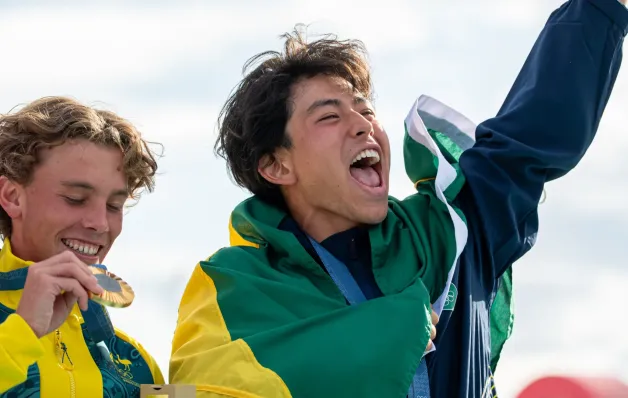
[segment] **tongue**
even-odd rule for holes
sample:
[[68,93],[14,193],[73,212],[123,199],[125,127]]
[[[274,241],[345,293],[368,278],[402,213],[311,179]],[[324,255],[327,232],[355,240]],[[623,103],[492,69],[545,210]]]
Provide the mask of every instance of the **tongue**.
[[381,185],[381,180],[379,175],[372,166],[368,166],[363,168],[353,167],[350,168],[350,173],[352,177],[362,184],[371,187],[377,187]]

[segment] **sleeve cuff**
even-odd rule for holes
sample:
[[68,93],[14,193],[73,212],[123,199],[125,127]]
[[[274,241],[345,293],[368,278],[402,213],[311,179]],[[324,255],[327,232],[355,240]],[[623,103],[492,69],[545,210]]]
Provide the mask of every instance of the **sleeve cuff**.
[[628,8],[621,3],[617,0],[588,0],[588,1],[606,15],[609,19],[613,21],[616,26],[622,31],[625,37],[628,33]]
[[5,351],[15,363],[20,367],[26,368],[34,363],[44,355],[44,347],[42,343],[30,327],[22,317],[16,314],[11,314],[0,326],[0,340]]

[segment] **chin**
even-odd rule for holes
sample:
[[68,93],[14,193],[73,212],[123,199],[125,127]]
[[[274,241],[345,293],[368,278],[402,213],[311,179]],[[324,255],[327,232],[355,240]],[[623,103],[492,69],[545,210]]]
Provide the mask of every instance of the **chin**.
[[387,216],[388,212],[388,204],[386,201],[382,206],[372,207],[368,208],[368,211],[361,211],[360,217],[361,223],[369,225],[375,225],[380,223],[384,221]]

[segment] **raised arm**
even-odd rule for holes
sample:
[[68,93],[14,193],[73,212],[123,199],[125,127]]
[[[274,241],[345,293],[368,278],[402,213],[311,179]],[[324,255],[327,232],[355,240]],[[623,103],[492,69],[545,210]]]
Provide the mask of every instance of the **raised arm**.
[[615,81],[621,63],[623,38],[628,31],[628,10],[616,0],[570,0],[552,14],[527,59],[507,98],[497,116],[482,123],[476,130],[476,145],[462,154],[460,164],[468,183],[460,196],[460,203],[472,229],[472,235],[483,251],[489,254],[492,261],[483,256],[483,263],[492,262],[495,278],[500,275],[533,245],[538,227],[537,207],[545,183],[560,177],[576,166],[592,142]]

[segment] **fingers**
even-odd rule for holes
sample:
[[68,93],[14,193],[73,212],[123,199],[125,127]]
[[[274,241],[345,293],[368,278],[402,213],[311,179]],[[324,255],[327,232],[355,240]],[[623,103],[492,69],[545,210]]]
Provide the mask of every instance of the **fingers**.
[[99,294],[103,292],[102,287],[99,286],[96,277],[91,272],[87,273],[83,272],[84,264],[79,265],[73,262],[67,262],[65,263],[60,263],[53,266],[51,271],[54,272],[53,276],[71,278],[79,282],[86,289],[94,293]]
[[80,270],[85,273],[88,277],[93,275],[89,268],[81,261],[70,251],[68,250],[56,255],[45,261],[48,265],[52,265],[60,263],[76,263]]
[[433,325],[431,325],[430,330],[430,339],[426,348],[426,352],[427,351],[433,348],[433,341],[436,337],[436,327]]
[[[75,296],[73,293],[65,292],[61,295],[61,296],[64,301],[66,308],[73,308],[74,304],[78,304],[80,309],[83,311],[87,311],[87,304],[79,300],[79,297]],[[89,296],[89,292],[87,292],[88,294],[88,298]]]
[[83,310],[87,310],[89,297],[88,292],[82,284],[75,279],[64,277],[56,277],[53,282],[59,290],[64,292],[63,296],[68,308],[73,308],[74,303],[78,301],[79,307]]
[[433,347],[433,342],[434,341],[430,340],[429,339],[428,344],[426,348],[426,351],[428,351],[432,349]]
[[439,320],[439,317],[437,313],[432,310],[431,315],[431,321],[433,325],[434,325],[438,324]]
[[86,289],[94,293],[98,294],[102,293],[102,289],[98,284],[96,277],[92,274],[88,267],[72,254],[67,251],[44,262],[38,264],[28,271],[45,276],[68,278],[72,278],[78,281]]

